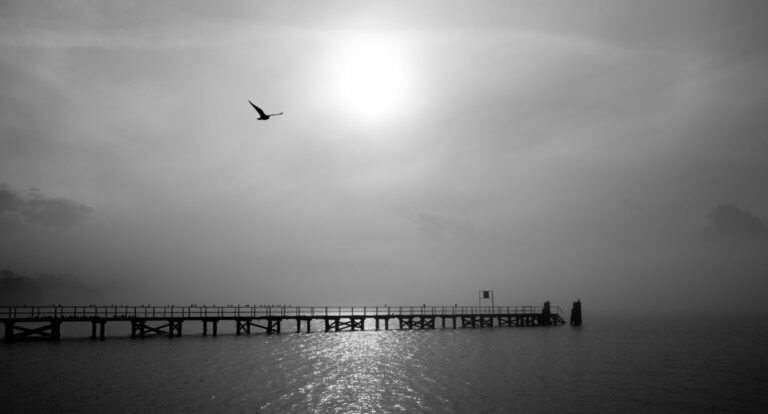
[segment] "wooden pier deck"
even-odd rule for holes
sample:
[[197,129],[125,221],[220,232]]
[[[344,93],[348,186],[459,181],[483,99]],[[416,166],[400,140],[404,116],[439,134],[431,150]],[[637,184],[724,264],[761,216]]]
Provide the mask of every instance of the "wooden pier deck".
[[269,334],[281,333],[284,325],[295,327],[295,332],[310,332],[313,320],[322,326],[325,332],[365,330],[367,325],[377,330],[399,329],[404,330],[418,329],[558,326],[565,324],[560,307],[550,306],[547,301],[543,306],[338,306],[334,307],[270,306],[174,306],[10,306],[0,307],[0,320],[4,325],[4,340],[9,342],[30,339],[45,339],[56,340],[61,338],[61,328],[64,323],[85,322],[91,324],[91,338],[105,339],[107,322],[130,322],[130,336],[142,338],[152,335],[174,337],[181,336],[183,325],[190,323],[201,323],[202,335],[218,335],[219,322],[234,323],[236,335],[249,334],[254,331]]

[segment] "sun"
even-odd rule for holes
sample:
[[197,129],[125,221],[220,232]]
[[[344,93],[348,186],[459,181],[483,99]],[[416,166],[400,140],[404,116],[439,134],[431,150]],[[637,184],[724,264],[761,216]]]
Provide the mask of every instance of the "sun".
[[404,109],[410,85],[410,80],[405,50],[401,43],[394,39],[383,36],[368,35],[366,36],[357,36],[344,42],[338,55],[339,59],[337,63],[337,95],[340,105],[354,117],[362,122],[370,122],[388,119]]

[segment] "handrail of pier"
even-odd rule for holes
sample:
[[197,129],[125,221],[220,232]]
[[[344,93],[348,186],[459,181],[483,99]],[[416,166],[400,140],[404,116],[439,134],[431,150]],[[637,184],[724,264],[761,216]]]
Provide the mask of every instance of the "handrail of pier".
[[[232,319],[343,317],[362,317],[393,318],[401,316],[438,316],[457,317],[473,315],[500,315],[537,314],[543,312],[543,307],[530,305],[520,306],[386,306],[281,306],[259,305],[200,305],[178,306],[174,305],[156,306],[143,305],[135,306],[123,305],[53,306],[0,306],[0,320],[46,320],[51,319],[74,320],[105,319],[115,320],[126,319],[171,319],[175,318],[198,319]],[[558,306],[551,306],[550,311],[553,315],[562,314],[562,309]]]

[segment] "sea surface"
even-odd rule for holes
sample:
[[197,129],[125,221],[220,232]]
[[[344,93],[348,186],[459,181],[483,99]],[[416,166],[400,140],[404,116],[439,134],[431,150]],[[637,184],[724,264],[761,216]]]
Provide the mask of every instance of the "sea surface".
[[295,334],[291,323],[278,336],[265,334],[204,336],[189,333],[177,338],[157,337],[134,340],[107,324],[109,337],[104,341],[70,337],[59,341],[0,343],[0,413],[529,413],[763,413],[768,407],[768,326],[764,317],[590,317],[587,313],[582,327],[490,328],[441,329],[418,331],[377,331]]

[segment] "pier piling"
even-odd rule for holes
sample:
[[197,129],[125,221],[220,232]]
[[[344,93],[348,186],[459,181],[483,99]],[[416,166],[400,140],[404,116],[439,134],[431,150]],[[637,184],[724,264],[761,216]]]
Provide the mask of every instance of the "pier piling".
[[573,306],[571,311],[570,324],[573,326],[581,326],[582,322],[582,316],[581,303],[580,299],[575,302],[573,302]]

